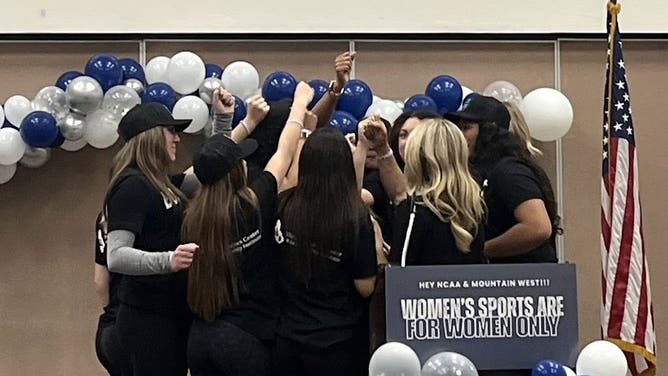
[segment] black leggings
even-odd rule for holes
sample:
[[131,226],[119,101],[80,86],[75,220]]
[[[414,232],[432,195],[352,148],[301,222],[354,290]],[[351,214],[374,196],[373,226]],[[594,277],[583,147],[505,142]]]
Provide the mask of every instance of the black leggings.
[[146,311],[138,308],[121,304],[118,314],[116,324],[121,344],[126,347],[130,355],[134,376],[183,376],[187,375],[186,352],[187,339],[190,325],[190,317],[186,315],[169,315]]
[[339,376],[343,375],[358,376],[364,376],[368,374],[368,349],[359,341],[350,340],[327,348],[317,348],[299,343],[283,337],[277,337],[273,353],[273,370],[275,376]]
[[188,343],[188,364],[192,376],[269,376],[270,358],[269,347],[253,335],[230,323],[223,320],[206,321],[195,319],[191,328]]
[[132,376],[133,374],[129,355],[124,347],[120,343],[116,327],[114,323],[106,323],[100,320],[98,324],[95,341],[95,346],[97,357],[100,362],[111,376]]

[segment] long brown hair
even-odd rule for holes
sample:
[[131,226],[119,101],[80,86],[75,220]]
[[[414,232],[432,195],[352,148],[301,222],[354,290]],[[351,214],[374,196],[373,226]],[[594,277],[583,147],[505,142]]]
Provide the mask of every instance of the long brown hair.
[[191,202],[186,212],[182,227],[182,236],[185,241],[193,242],[199,245],[199,249],[195,254],[189,270],[187,297],[188,304],[193,313],[206,320],[213,320],[226,307],[238,303],[240,287],[238,279],[239,275],[239,254],[231,248],[234,237],[233,229],[237,223],[245,220],[242,208],[243,202],[248,203],[257,210],[257,199],[251,190],[246,187],[246,174],[243,166],[240,162],[226,177],[210,185],[203,185]]
[[[334,128],[319,128],[306,140],[300,155],[298,185],[281,196],[279,211],[280,218],[286,224],[286,229],[295,239],[295,250],[287,255],[286,260],[294,277],[307,285],[322,267],[329,252],[342,252],[339,257],[353,249],[357,235],[364,225],[370,225],[368,218],[368,210],[362,201],[357,185],[351,151],[342,133]],[[324,257],[314,257],[316,253]]]

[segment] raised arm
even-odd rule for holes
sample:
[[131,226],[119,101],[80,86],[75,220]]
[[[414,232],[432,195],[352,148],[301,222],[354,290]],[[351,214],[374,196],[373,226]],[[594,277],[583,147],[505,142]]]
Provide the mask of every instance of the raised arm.
[[307,131],[302,131],[302,136],[298,142],[293,159],[287,174],[281,185],[279,190],[282,191],[289,189],[297,185],[298,180],[299,160],[302,148],[308,135],[316,128],[318,119],[317,116],[310,111],[307,111],[305,115],[304,127]]
[[232,121],[234,113],[235,101],[235,97],[223,88],[219,88],[213,93],[212,104],[214,110],[213,127],[213,134],[223,133],[227,133],[235,142],[239,143],[249,136],[255,129],[258,123],[264,119],[270,109],[264,98],[259,95],[252,96],[248,103],[248,109],[247,116],[239,122],[239,125],[232,129]]
[[327,123],[335,109],[341,91],[350,78],[350,74],[355,56],[355,53],[346,52],[339,55],[335,58],[334,66],[336,74],[336,79],[328,92],[320,99],[312,110],[318,119],[318,127],[323,127],[327,125]]
[[277,150],[266,165],[265,170],[272,173],[279,185],[285,176],[292,162],[297,146],[298,141],[301,136],[301,132],[304,127],[305,115],[307,111],[307,107],[313,97],[314,93],[313,89],[306,82],[300,82],[296,88],[293,101],[288,119],[281,133],[278,144]]
[[361,128],[359,132],[361,141],[367,144],[367,147],[376,151],[378,156],[377,158],[381,181],[384,189],[387,193],[389,198],[396,204],[405,199],[408,189],[408,185],[406,180],[393,155],[393,153],[388,143],[387,132],[385,127],[381,120],[373,117],[360,123]]

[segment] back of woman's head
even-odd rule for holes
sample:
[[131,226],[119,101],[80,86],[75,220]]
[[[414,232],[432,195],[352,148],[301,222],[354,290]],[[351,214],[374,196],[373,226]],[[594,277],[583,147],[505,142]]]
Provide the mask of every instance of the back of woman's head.
[[167,173],[169,165],[171,161],[167,151],[163,131],[163,127],[154,127],[138,134],[126,142],[119,152],[114,157],[110,175],[110,184],[109,188],[111,188],[123,170],[129,167],[139,170],[150,181],[153,186],[161,192],[163,196],[171,201],[185,200],[185,196],[170,181]]
[[406,145],[406,161],[405,172],[409,186],[417,196],[421,196],[424,203],[441,221],[447,221],[451,223],[457,246],[461,251],[468,251],[484,215],[484,210],[479,187],[471,175],[468,165],[468,150],[463,134],[453,123],[443,119],[424,120],[410,135]]
[[231,247],[234,240],[233,228],[237,227],[240,222],[245,220],[242,209],[243,201],[254,206],[254,197],[246,187],[246,175],[242,164],[238,163],[226,176],[212,184],[204,184],[191,201],[185,215],[182,227],[182,237],[184,241],[193,242],[200,246],[194,257],[189,271],[187,300],[192,312],[206,320],[212,320],[226,307],[238,301],[239,294],[238,275],[238,256]]
[[364,217],[368,213],[362,201],[356,180],[351,150],[342,133],[334,128],[322,128],[313,132],[305,142],[300,155],[298,181],[297,186],[282,196],[280,206],[280,216],[286,228],[296,239],[295,252],[288,254],[288,262],[296,277],[307,283],[325,261],[324,257],[314,256],[314,247],[319,253],[332,251],[345,253],[352,247]]
[[506,101],[508,102],[503,102],[510,114],[511,118],[509,130],[512,134],[516,135],[519,139],[526,147],[527,151],[533,156],[542,156],[542,151],[532,144],[530,132],[525,119],[519,107],[514,102]]

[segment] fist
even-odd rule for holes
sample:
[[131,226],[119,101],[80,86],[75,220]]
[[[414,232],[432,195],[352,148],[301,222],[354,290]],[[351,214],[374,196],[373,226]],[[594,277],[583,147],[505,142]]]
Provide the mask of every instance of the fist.
[[213,106],[216,113],[229,113],[234,112],[235,101],[235,97],[223,88],[219,88],[214,91],[212,101]]
[[247,117],[246,121],[252,125],[250,126],[255,126],[265,118],[269,111],[270,107],[263,97],[259,95],[255,95],[248,100],[247,111]]
[[193,260],[194,254],[199,248],[198,244],[192,243],[179,245],[174,251],[170,260],[170,267],[173,272],[177,272],[189,268],[191,265]]
[[297,85],[294,96],[294,102],[298,102],[303,105],[306,106],[311,102],[314,96],[314,92],[313,88],[305,82],[301,81]]

